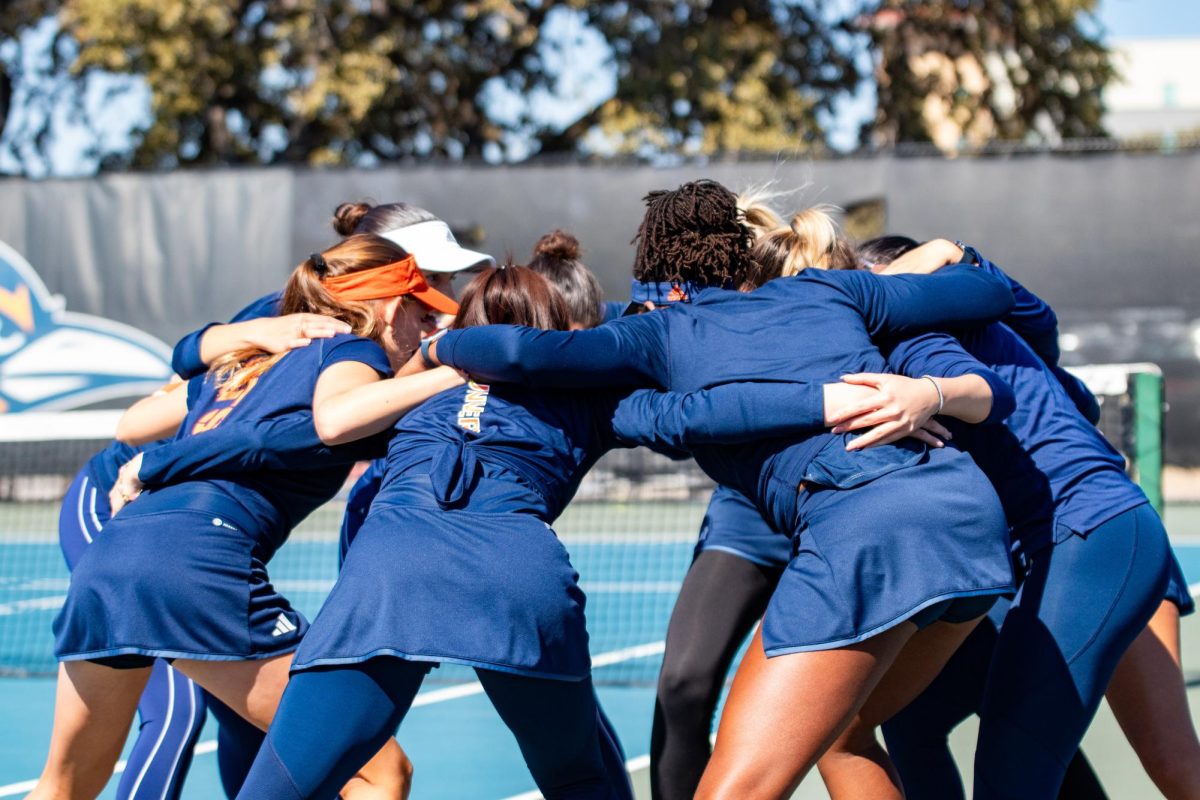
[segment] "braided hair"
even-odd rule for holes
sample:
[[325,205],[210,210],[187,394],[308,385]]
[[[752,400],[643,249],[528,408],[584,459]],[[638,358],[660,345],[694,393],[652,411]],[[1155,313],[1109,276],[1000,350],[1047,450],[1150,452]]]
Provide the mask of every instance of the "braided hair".
[[750,253],[753,239],[750,232],[743,222],[735,194],[715,180],[700,180],[686,183],[674,190],[650,192],[644,199],[647,209],[633,242],[637,249],[633,270],[634,277],[643,282],[695,283],[701,286],[737,286],[743,282],[752,264]]

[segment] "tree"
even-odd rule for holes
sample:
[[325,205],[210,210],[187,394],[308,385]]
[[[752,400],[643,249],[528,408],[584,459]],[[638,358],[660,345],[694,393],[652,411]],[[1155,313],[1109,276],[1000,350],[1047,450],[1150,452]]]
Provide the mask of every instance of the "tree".
[[[44,149],[55,106],[68,108],[82,125],[89,124],[83,98],[93,79],[113,92],[144,86],[150,110],[126,142],[87,145],[104,170],[254,163],[363,164],[415,157],[510,157],[524,153],[626,153],[641,156],[813,152],[825,147],[824,114],[864,79],[857,66],[864,47],[876,60],[880,110],[864,135],[876,143],[1024,138],[1032,131],[1064,136],[1095,135],[1100,129],[1100,91],[1113,71],[1089,22],[1094,0],[865,0],[852,12],[824,0],[624,0],[607,4],[565,0],[10,0],[0,8],[0,45],[15,43],[33,22],[55,13],[58,25],[45,62],[54,80],[33,81],[0,46],[0,124],[12,96],[37,113],[22,114],[21,130],[4,130],[10,148]],[[556,14],[574,15],[605,43],[617,90],[568,124],[552,127],[541,121],[531,100],[516,114],[501,109],[496,97],[554,96],[562,60],[553,56],[572,45],[546,33]]]
[[659,0],[613,4],[479,0],[452,3],[393,0],[292,0],[272,3],[224,0],[65,0],[64,28],[80,42],[79,73],[96,70],[143,75],[153,94],[153,120],[128,160],[135,167],[248,162],[359,163],[364,156],[387,160],[410,156],[503,154],[507,134],[530,125],[527,118],[501,124],[489,112],[485,95],[492,81],[520,94],[554,84],[543,55],[542,26],[556,8],[582,12],[611,45],[620,79],[617,95],[563,131],[541,131],[544,151],[578,151],[583,135],[597,129],[619,140],[618,150],[728,152],[806,149],[824,141],[815,113],[857,80],[851,62],[832,45],[830,26],[799,5],[762,1],[748,4]]
[[129,159],[135,167],[225,163],[359,163],[363,157],[393,159],[411,155],[475,156],[502,135],[478,102],[484,84],[497,77],[524,89],[536,82],[536,71],[529,68],[542,20],[555,3],[517,3],[476,0],[455,3],[376,0],[67,0],[63,25],[81,44],[78,68],[143,75],[153,94],[153,121]]
[[795,152],[822,148],[825,139],[817,112],[830,109],[835,97],[854,88],[860,79],[850,54],[835,41],[841,28],[820,3],[749,2],[650,0],[642,2],[588,4],[586,15],[612,47],[618,73],[617,91],[611,98],[560,133],[542,134],[543,150],[576,150],[586,133],[598,130],[621,153],[689,152],[706,154]]
[[916,0],[881,0],[859,18],[859,27],[868,33],[875,62],[878,103],[874,120],[864,129],[864,140],[877,145],[931,141],[946,149],[955,149],[963,140],[976,145],[995,139],[1020,140],[1035,136],[1043,139],[1102,136],[1102,90],[1116,74],[1094,15],[1096,0],[958,0],[954,2],[920,2]]
[[[55,0],[12,0],[0,6],[0,44],[5,46],[0,52],[0,133],[7,133],[9,148],[29,150],[37,153],[44,149],[52,124],[50,110],[58,103],[73,100],[69,95],[73,85],[70,80],[35,81],[27,73],[26,64],[41,62],[42,70],[58,77],[65,69],[64,49],[58,36],[53,36],[42,53],[26,53],[22,38],[30,29],[57,11],[59,3]],[[24,88],[24,104],[26,111],[19,130],[9,129],[8,124],[13,118],[12,105],[17,95],[18,86]]]

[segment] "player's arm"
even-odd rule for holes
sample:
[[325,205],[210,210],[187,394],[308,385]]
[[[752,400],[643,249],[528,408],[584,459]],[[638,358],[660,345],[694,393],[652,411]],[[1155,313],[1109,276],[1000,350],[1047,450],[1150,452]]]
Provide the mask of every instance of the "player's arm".
[[155,394],[138,401],[125,411],[118,423],[115,438],[125,443],[137,446],[174,435],[188,413],[187,383],[181,382],[169,385]]
[[313,401],[313,418],[317,434],[326,445],[338,445],[364,438],[388,429],[406,413],[438,393],[464,384],[466,380],[457,372],[448,368],[439,368],[404,377],[383,378],[371,366],[357,362],[349,361],[335,364],[322,372],[316,386]]
[[1010,312],[1000,320],[1006,324],[1032,347],[1037,354],[1050,366],[1056,365],[1060,357],[1058,341],[1058,323],[1056,315],[1048,304],[979,253],[977,249],[943,239],[934,239],[897,258],[879,274],[930,274],[952,264],[963,263],[972,264],[1006,282],[1013,294],[1014,304]]
[[610,388],[616,386],[668,386],[668,368],[665,311],[623,318],[590,330],[565,332],[506,325],[491,325],[450,331],[427,348],[432,362],[452,366],[484,381],[562,388]]
[[388,436],[380,434],[337,446],[325,445],[316,433],[312,415],[306,411],[271,419],[227,421],[218,427],[178,440],[172,440],[140,452],[122,467],[110,495],[110,503],[114,513],[137,497],[144,488],[170,484],[185,480],[229,477],[266,470],[280,471],[309,469],[315,461],[322,466],[351,464],[380,457],[386,453]]
[[271,353],[279,353],[308,345],[315,339],[330,338],[338,334],[351,333],[351,326],[343,321],[327,316],[303,313],[276,317],[266,317],[235,323],[211,326],[202,334],[199,345],[199,356],[206,365],[226,354],[246,349],[256,349]]
[[212,363],[222,356],[239,350],[254,349],[270,353],[278,353],[308,345],[315,339],[329,338],[337,334],[350,332],[350,325],[331,317],[311,314],[278,315],[281,294],[277,292],[258,299],[240,311],[227,323],[211,323],[183,337],[176,345],[172,354],[172,366],[176,373],[186,379],[204,373]]
[[317,434],[311,412],[298,412],[274,418],[254,420],[227,420],[220,426],[180,440],[171,441],[144,450],[136,476],[146,486],[166,485],[184,480],[227,477],[266,470],[281,471],[310,469],[313,465],[348,464],[380,457],[386,450],[386,438],[371,437],[337,447],[325,444]]
[[1014,305],[1013,295],[1007,282],[985,271],[971,266],[959,264],[947,267],[932,275],[878,275],[863,271],[824,271],[806,277],[835,285],[858,308],[871,335],[909,336],[941,328],[977,326],[997,321],[1009,313]]
[[[682,393],[644,389],[635,391],[617,401],[613,414],[613,430],[618,441],[627,445],[639,444],[667,452],[684,451],[700,445],[741,443],[758,439],[809,433],[827,428],[843,418],[851,418],[878,407],[889,399],[873,387],[843,383],[821,384],[779,382],[732,382],[704,390]],[[936,446],[941,443],[929,436],[927,440]]]
[[684,393],[646,389],[636,390],[617,401],[612,416],[612,428],[617,441],[627,446],[644,445],[656,450],[685,451],[699,445],[743,442],[823,428],[825,424],[822,388],[819,384],[739,382],[719,385],[710,389]]

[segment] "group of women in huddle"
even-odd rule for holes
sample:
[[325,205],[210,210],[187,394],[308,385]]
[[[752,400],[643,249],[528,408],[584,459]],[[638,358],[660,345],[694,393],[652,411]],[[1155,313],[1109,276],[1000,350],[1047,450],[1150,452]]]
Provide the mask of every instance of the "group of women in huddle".
[[[219,756],[226,793],[241,798],[402,798],[410,790],[413,768],[393,738],[429,670],[441,662],[471,666],[514,738],[546,798],[632,798],[622,747],[591,686],[584,592],[553,525],[591,466],[610,448],[641,446],[693,458],[718,484],[670,625],[651,742],[654,797],[785,798],[815,765],[833,797],[954,797],[964,790],[944,743],[950,727],[972,712],[981,716],[973,786],[975,798],[1053,798],[1066,791],[1100,792],[1077,748],[1105,690],[1150,774],[1169,797],[1200,797],[1200,757],[1178,661],[1178,618],[1191,604],[1159,519],[1087,416],[1096,401],[1058,365],[1056,318],[1048,306],[969,246],[888,238],[855,249],[820,208],[783,222],[768,206],[708,180],[648,195],[633,270],[636,313],[603,322],[598,287],[568,235],[546,236],[528,267],[504,265],[457,245],[444,222],[415,206],[343,204],[334,215],[340,241],[297,266],[283,291],[179,342],[173,363],[183,380],[128,410],[113,445],[83,469],[64,502],[61,526],[73,580],[54,632],[61,666],[50,754],[33,798],[94,797],[109,778],[136,710],[144,726],[121,795],[175,797],[206,702],[221,721]],[[311,626],[271,585],[266,568],[296,523],[334,495],[360,460],[374,461],[349,495],[339,579]],[[759,622],[736,674],[710,752],[711,719],[735,652]],[[455,302],[450,278],[468,269],[476,274]]]

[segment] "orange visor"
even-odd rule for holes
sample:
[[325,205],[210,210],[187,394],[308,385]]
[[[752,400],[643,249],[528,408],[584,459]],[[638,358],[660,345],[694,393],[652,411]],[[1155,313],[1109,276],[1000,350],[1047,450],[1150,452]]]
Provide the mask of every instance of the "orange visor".
[[458,314],[458,304],[450,298],[429,286],[421,272],[417,268],[415,258],[411,255],[399,261],[339,276],[322,279],[322,284],[335,299],[346,301],[361,301],[405,295],[411,295],[433,310],[448,314]]

